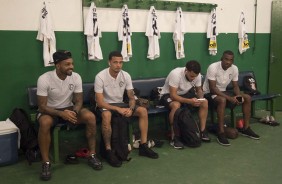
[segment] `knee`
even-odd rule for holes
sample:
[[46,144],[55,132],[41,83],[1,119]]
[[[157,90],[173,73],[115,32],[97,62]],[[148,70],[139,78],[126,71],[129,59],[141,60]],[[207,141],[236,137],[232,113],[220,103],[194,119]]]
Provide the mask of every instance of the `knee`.
[[47,115],[44,115],[40,117],[38,121],[39,123],[39,129],[42,130],[50,130],[51,127],[53,123],[53,118],[51,116]]
[[246,94],[241,95],[243,96],[245,102],[251,102],[251,96]]
[[209,101],[205,100],[203,102],[202,100],[200,107],[206,109],[208,109],[208,102]]
[[171,102],[169,106],[172,111],[174,111],[181,107],[181,104],[179,102],[175,101],[174,101],[172,102]]
[[220,106],[225,106],[226,104],[226,98],[222,97],[216,97],[217,99],[216,98],[216,103]]
[[96,116],[93,114],[95,113],[93,113],[87,109],[83,109],[79,112],[81,113],[81,118],[84,122],[85,120],[85,123],[90,124],[96,124]]
[[103,111],[101,115],[102,117],[102,122],[103,126],[110,125],[112,113],[109,111],[104,111],[104,113]]
[[134,114],[135,115],[136,115],[141,118],[148,118],[148,112],[146,108],[139,106],[136,110]]

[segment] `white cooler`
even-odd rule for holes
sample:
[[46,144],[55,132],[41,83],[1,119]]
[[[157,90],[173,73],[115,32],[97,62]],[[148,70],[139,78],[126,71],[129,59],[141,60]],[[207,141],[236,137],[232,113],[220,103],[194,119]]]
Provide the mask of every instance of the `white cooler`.
[[19,140],[20,136],[18,135],[19,129],[16,127],[14,123],[10,121],[10,119],[5,120],[7,121],[0,121],[0,166],[9,165],[17,162],[18,160],[18,156]]

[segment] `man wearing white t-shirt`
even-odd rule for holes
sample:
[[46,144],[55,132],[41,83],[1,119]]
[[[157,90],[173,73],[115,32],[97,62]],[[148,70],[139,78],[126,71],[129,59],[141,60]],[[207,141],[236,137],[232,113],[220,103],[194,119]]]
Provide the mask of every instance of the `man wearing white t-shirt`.
[[72,57],[70,52],[65,50],[59,50],[53,54],[54,63],[55,65],[55,70],[47,72],[39,77],[37,83],[37,95],[39,111],[37,118],[39,126],[38,140],[42,158],[42,165],[41,180],[49,180],[51,177],[51,166],[49,158],[49,149],[51,140],[50,131],[53,125],[60,123],[77,124],[84,122],[86,125],[86,135],[88,142],[89,152],[88,159],[88,163],[93,169],[98,170],[102,169],[102,164],[97,157],[95,152],[96,140],[96,118],[94,114],[87,109],[82,107],[83,99],[82,81],[80,75],[74,72],[73,73],[74,66]]
[[[240,89],[238,83],[238,76],[239,74],[237,66],[233,65],[234,59],[234,53],[228,50],[224,52],[221,61],[216,62],[212,64],[208,67],[206,76],[203,87],[203,90],[209,100],[216,105],[217,114],[218,120],[218,127],[219,125],[217,139],[218,143],[225,146],[229,146],[230,144],[224,133],[224,113],[226,106],[235,107],[233,106],[242,104],[242,108],[244,119],[244,125],[243,129],[239,129],[239,132],[243,135],[253,139],[259,139],[259,135],[255,134],[250,127],[249,124],[251,113],[251,97],[246,94],[241,94]],[[226,91],[226,88],[230,82],[232,82],[233,92]]]
[[207,132],[205,128],[206,127],[206,123],[208,111],[208,101],[202,97],[204,96],[201,86],[202,78],[200,73],[201,69],[200,65],[196,60],[192,60],[186,63],[186,67],[176,68],[171,71],[167,77],[164,85],[161,92],[162,98],[161,96],[160,103],[164,105],[171,110],[169,114],[169,120],[171,128],[171,140],[170,144],[176,149],[183,149],[184,146],[180,139],[179,135],[175,135],[175,131],[178,132],[178,130],[174,130],[173,125],[173,121],[175,112],[183,105],[190,109],[198,108],[199,112],[198,114],[200,122],[200,134],[202,141],[207,142],[211,142]]
[[[111,149],[111,121],[112,113],[116,112],[126,117],[137,116],[139,119],[139,126],[141,134],[141,143],[139,147],[139,155],[144,156],[155,159],[158,158],[158,154],[149,148],[147,144],[148,120],[148,113],[146,108],[140,106],[136,106],[135,101],[132,82],[130,75],[126,72],[122,70],[123,62],[123,58],[120,52],[114,51],[109,54],[109,62],[108,60],[109,67],[103,70],[96,75],[94,85],[96,101],[99,108],[98,112],[101,112],[102,122],[102,132],[106,150],[106,157],[109,164],[114,167],[119,167],[123,164],[117,157]],[[117,106],[116,107],[115,103],[123,103],[123,95],[126,89],[129,100],[129,104],[123,107]]]

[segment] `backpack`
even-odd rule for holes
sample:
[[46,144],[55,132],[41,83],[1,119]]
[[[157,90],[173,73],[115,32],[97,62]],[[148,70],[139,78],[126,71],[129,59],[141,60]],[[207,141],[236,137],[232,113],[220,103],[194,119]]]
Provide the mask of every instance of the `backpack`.
[[257,89],[257,84],[255,80],[252,76],[244,76],[243,81],[244,92],[247,94],[249,94],[251,96],[255,95],[259,95],[260,93]]
[[[111,148],[119,160],[124,161],[129,161],[130,159],[129,157],[128,159],[129,152],[128,145],[129,141],[128,128],[129,118],[123,116],[116,112],[115,112],[113,113],[112,114],[111,125],[112,129],[111,142]],[[105,147],[104,142],[102,139],[100,146],[101,145],[101,154],[104,158],[105,156]]]
[[19,108],[15,108],[9,118],[19,129],[21,134],[20,145],[21,150],[25,153],[26,158],[29,163],[29,165],[33,162],[41,160],[37,137],[37,133],[33,126],[32,126],[27,114],[23,109]]
[[178,108],[180,109],[177,109],[174,115],[173,125],[174,127],[175,136],[179,136],[181,141],[183,142],[183,144],[189,147],[198,147],[201,145],[201,141],[199,128],[197,123],[194,119],[191,113],[187,108],[182,108],[184,109]]

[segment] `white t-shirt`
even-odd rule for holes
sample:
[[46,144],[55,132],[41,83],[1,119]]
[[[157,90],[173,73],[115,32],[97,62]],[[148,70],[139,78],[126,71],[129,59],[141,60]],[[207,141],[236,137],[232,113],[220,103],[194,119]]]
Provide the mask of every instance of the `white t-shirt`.
[[42,96],[46,96],[48,97],[47,102],[47,106],[50,107],[58,109],[67,107],[72,106],[73,106],[73,93],[79,93],[83,92],[82,85],[82,81],[80,75],[74,72],[73,72],[71,76],[67,76],[66,80],[61,80],[57,75],[55,70],[44,73],[38,78],[37,85],[37,95]]
[[204,82],[203,89],[204,93],[210,93],[209,84],[208,80],[211,80],[216,81],[216,87],[221,91],[226,91],[226,88],[231,81],[238,81],[238,67],[234,65],[232,65],[226,70],[223,69],[221,63],[221,61],[219,61],[212,64],[208,67],[206,77]]
[[130,75],[126,72],[122,70],[119,73],[116,79],[111,76],[109,72],[109,68],[106,68],[100,72],[96,75],[94,84],[95,88],[94,88],[96,93],[103,93],[105,103],[122,103],[123,101],[123,96],[125,89],[129,90],[133,89],[132,81]]
[[169,92],[169,86],[177,88],[177,94],[179,95],[183,95],[187,93],[193,86],[198,87],[202,86],[201,85],[201,76],[202,76],[199,72],[199,75],[192,81],[191,82],[186,79],[185,74],[185,67],[180,67],[182,68],[176,68],[171,71],[167,77],[164,85],[162,89],[161,94],[168,94]]

